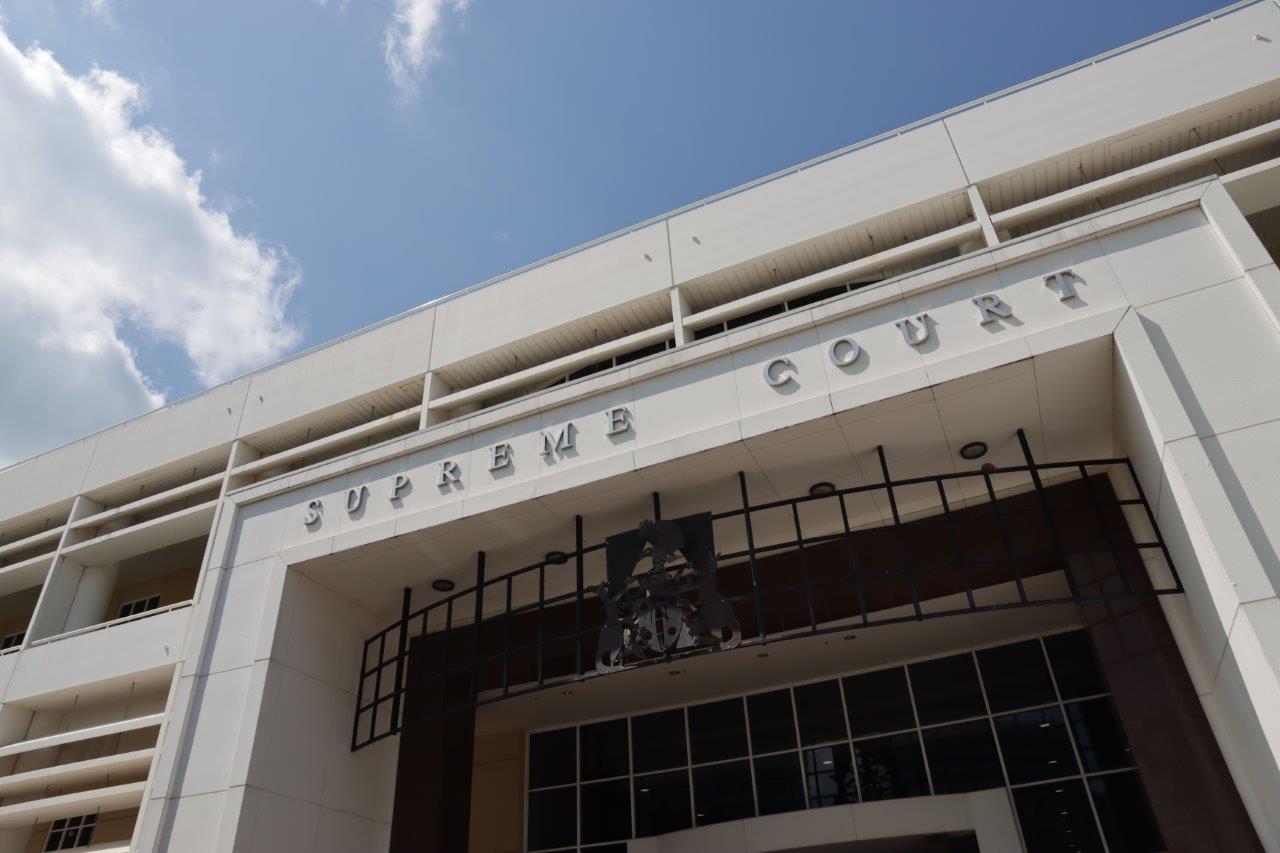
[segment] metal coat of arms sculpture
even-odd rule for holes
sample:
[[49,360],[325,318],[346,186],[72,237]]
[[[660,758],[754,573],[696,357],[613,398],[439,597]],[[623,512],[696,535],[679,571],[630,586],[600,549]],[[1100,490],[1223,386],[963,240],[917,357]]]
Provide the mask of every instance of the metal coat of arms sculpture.
[[[596,654],[596,671],[604,673],[621,670],[625,664],[665,656],[680,650],[713,646],[723,651],[736,647],[742,640],[741,628],[728,601],[719,593],[716,583],[717,565],[711,515],[707,513],[674,520],[643,521],[637,530],[606,538],[607,581],[596,590],[607,613]],[[648,568],[637,573],[637,568],[647,560]]]

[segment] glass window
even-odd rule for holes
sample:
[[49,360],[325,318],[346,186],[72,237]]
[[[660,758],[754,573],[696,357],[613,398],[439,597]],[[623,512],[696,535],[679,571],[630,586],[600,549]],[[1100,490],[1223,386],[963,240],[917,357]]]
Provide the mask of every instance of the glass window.
[[752,749],[755,754],[759,754],[795,748],[796,744],[795,725],[790,690],[785,689],[766,693],[754,694],[747,697],[747,705],[750,727]]
[[1128,743],[1121,729],[1110,698],[1103,697],[1067,705],[1067,713],[1085,772],[1093,772],[1130,766],[1134,763]]
[[626,718],[581,726],[579,731],[580,751],[580,770],[582,782],[625,775],[629,772],[627,719]]
[[688,707],[688,719],[693,763],[704,763],[745,756],[748,752],[746,728],[742,698],[726,700]]
[[1088,783],[1109,849],[1114,853],[1152,853],[1166,848],[1152,819],[1149,803],[1137,772],[1093,777]]
[[806,750],[802,753],[810,808],[858,802],[857,788],[851,753],[847,744],[836,745]]
[[53,820],[43,850],[48,851],[69,849],[88,846],[91,842],[98,815],[92,814]]
[[984,719],[922,730],[929,768],[935,794],[956,793],[1003,787],[1004,780],[997,751],[989,722]]
[[805,809],[805,794],[798,752],[789,752],[754,759],[754,766],[758,811],[761,816]]
[[1061,696],[1066,699],[1099,694],[1108,690],[1093,653],[1092,644],[1086,631],[1080,630],[1072,632],[1045,637],[1044,642]]
[[682,708],[634,717],[631,721],[633,750],[632,754],[636,773],[688,765],[686,746],[684,712]]
[[1017,713],[994,718],[1010,783],[1017,784],[1077,774],[1078,770],[1065,724],[1060,709],[1056,706]]
[[1045,704],[1057,701],[1039,639],[977,651],[977,657],[990,708],[994,712],[1006,711]]
[[573,727],[559,730],[536,733],[530,736],[529,749],[529,788],[536,788],[573,783],[577,780],[576,750],[576,732]]
[[1102,847],[1090,807],[1081,782],[1075,779],[1061,782],[1016,789],[1012,792],[1025,843],[1030,853],[1042,851],[1079,851],[1083,853],[1101,853]]
[[570,846],[577,843],[577,821],[576,810],[577,788],[572,786],[531,792],[529,798],[528,830],[529,850],[534,851]]
[[862,800],[867,801],[926,795],[930,793],[918,736],[915,732],[856,741],[855,747]]
[[843,679],[846,706],[848,713],[850,730],[855,737],[914,728],[916,724],[910,698],[905,669],[898,667]]
[[582,844],[627,839],[631,837],[631,795],[629,779],[619,779],[610,781],[581,785],[581,796]]
[[695,809],[695,823],[700,826],[755,816],[750,764],[747,760],[694,767],[692,771]]
[[690,797],[688,771],[680,770],[635,777],[633,781],[637,837],[644,837],[682,830],[691,827]]
[[915,697],[920,724],[926,725],[986,715],[986,711],[972,657],[969,653],[911,664],[909,668],[911,685]]
[[794,688],[797,716],[802,744],[806,745],[847,739],[843,708],[838,681],[833,680],[819,683],[798,686]]

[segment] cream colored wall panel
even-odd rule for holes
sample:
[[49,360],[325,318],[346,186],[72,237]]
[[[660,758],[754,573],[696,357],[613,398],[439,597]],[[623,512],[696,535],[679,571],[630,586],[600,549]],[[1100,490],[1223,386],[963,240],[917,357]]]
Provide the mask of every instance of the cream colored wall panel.
[[1158,355],[1194,427],[1201,436],[1237,429],[1280,418],[1280,382],[1276,381],[1275,369],[1280,363],[1280,338],[1245,279],[1239,279],[1144,307],[1138,312]]
[[138,475],[151,469],[160,467],[232,442],[240,422],[249,380],[244,378],[214,388],[191,398],[179,401],[101,432],[83,487],[85,492]]
[[941,123],[915,129],[677,215],[670,220],[673,269],[678,284],[789,246],[816,238],[897,209],[963,189],[967,182]]
[[435,332],[431,361],[433,369],[502,346],[548,329],[668,289],[670,281],[665,225],[658,223],[553,261],[437,304]]
[[[1274,80],[1280,75],[1280,53],[1273,48],[1280,39],[1280,11],[1270,2],[1258,4],[998,99],[945,119],[970,179],[977,182],[1095,142],[1129,132],[1160,119],[1196,108],[1233,94]],[[1263,34],[1267,40],[1254,40],[1254,34]]]
[[1242,273],[1200,209],[1189,209],[1129,228],[1101,236],[1098,241],[1130,303],[1139,306],[1235,278]]
[[333,405],[340,404],[360,395],[419,376],[427,371],[435,313],[433,308],[414,311],[253,374],[239,435],[248,435]]
[[79,492],[99,437],[96,434],[0,470],[0,518],[9,519],[72,498]]

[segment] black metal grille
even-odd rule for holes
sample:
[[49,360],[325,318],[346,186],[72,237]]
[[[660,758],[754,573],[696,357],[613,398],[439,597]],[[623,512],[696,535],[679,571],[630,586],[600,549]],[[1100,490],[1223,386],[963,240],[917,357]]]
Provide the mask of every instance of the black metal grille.
[[[711,515],[716,524],[741,521],[747,547],[719,555],[720,589],[741,620],[744,646],[895,623],[1037,605],[1093,602],[1182,592],[1183,588],[1130,461],[1125,457],[1036,464],[1022,431],[1018,433],[1027,464],[892,481],[882,449],[878,455],[884,482],[751,505],[745,475],[739,474],[741,506]],[[584,543],[582,517],[578,517],[573,549],[496,577],[487,576],[484,552],[477,554],[475,585],[414,611],[406,588],[402,618],[365,641],[352,737],[353,751],[400,732],[412,658],[425,708],[415,708],[415,718],[423,719],[597,676],[594,649],[605,614],[587,575],[587,563],[602,560],[605,542]],[[851,527],[848,502],[869,494],[888,506],[886,524],[868,528]],[[836,531],[806,536],[801,514],[820,501],[839,511]],[[760,543],[751,519],[778,512],[789,514],[794,536]],[[936,491],[935,512],[922,518],[903,520],[902,499]],[[947,491],[968,483],[988,500],[956,509]],[[994,479],[1016,475],[1031,489],[998,499]],[[1151,539],[1135,542],[1124,508],[1132,507],[1150,527]],[[1113,491],[1105,470],[1128,476],[1135,498],[1120,499]],[[1154,584],[1143,559],[1157,552],[1168,572],[1164,583]],[[628,664],[627,669],[714,650],[703,648]],[[661,518],[660,497],[653,495],[653,515]],[[1070,479],[1046,487],[1041,476]],[[547,594],[550,579],[568,590]],[[1061,575],[1067,588],[1047,583]]]

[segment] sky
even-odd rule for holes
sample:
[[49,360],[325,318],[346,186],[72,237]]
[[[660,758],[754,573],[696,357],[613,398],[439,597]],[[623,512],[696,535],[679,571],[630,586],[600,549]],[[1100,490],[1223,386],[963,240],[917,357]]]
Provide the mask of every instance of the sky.
[[982,0],[965,3],[889,0],[520,0],[0,0],[0,467],[470,285],[688,203],[1099,53],[1212,10],[1227,0],[1074,0],[1070,3]]

